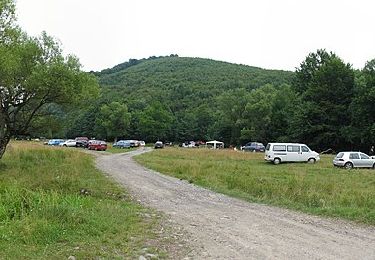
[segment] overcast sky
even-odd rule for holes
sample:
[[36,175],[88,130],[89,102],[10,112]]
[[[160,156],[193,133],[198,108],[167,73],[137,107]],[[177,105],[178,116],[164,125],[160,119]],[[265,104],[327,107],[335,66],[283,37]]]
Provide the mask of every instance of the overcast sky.
[[200,57],[272,69],[294,70],[310,52],[314,52],[321,47],[334,52],[348,63],[353,64],[354,68],[362,68],[367,60],[375,58],[375,22],[374,17],[375,1],[369,0],[255,0],[105,0],[17,0],[18,18],[19,24],[31,35],[37,35],[44,31],[61,41],[64,51],[78,56],[85,70],[101,70],[134,58],[138,59],[147,57],[174,54],[190,57]]

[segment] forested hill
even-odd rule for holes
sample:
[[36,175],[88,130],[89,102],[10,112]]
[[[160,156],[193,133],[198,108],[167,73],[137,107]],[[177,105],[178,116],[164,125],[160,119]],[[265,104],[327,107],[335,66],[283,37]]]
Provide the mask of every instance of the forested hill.
[[102,89],[100,98],[79,110],[58,113],[57,107],[48,107],[62,118],[52,125],[48,120],[36,120],[34,124],[34,136],[64,136],[68,137],[85,136],[105,139],[110,141],[116,138],[136,139],[153,142],[159,139],[165,141],[206,140],[215,139],[224,141],[226,145],[237,145],[252,141],[269,142],[273,141],[292,142],[303,142],[320,151],[330,148],[337,149],[366,150],[375,143],[375,90],[375,59],[368,62],[362,70],[355,70],[334,53],[319,49],[316,53],[310,53],[295,72],[264,69],[199,58],[184,58],[173,55],[166,57],[154,57],[138,60],[131,60],[100,72],[93,72],[99,81]]
[[[277,89],[282,85],[291,84],[293,72],[277,70],[269,70],[248,66],[199,58],[185,58],[172,55],[167,57],[152,57],[140,60],[129,60],[112,68],[95,73],[103,90],[103,102],[118,102],[126,105],[131,117],[131,123],[125,135],[129,137],[143,139],[150,141],[157,139],[176,141],[193,140],[205,140],[215,138],[232,143],[239,143],[240,133],[243,124],[239,125],[235,122],[240,120],[245,109],[248,95],[254,90],[266,85]],[[108,139],[116,137],[106,134]]]
[[214,97],[228,90],[233,89],[243,88],[247,90],[251,90],[267,84],[271,84],[277,86],[285,83],[290,84],[293,72],[274,70],[267,70],[259,68],[199,58],[183,58],[174,56],[172,57],[152,57],[148,59],[138,60],[129,60],[129,62],[123,63],[116,66],[111,69],[107,69],[95,74],[99,77],[100,84],[104,87],[110,87],[126,94],[162,94],[172,98],[173,93],[176,93],[178,98],[187,97],[201,98]]

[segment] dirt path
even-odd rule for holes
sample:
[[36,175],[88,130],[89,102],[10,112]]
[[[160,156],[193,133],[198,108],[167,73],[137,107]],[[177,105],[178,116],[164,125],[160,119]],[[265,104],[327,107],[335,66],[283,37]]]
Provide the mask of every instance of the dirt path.
[[162,175],[138,165],[131,157],[144,151],[136,151],[125,154],[105,155],[97,157],[97,166],[123,185],[139,200],[144,204],[167,214],[172,222],[182,226],[190,234],[193,250],[188,257],[196,259],[375,259],[375,228],[358,226],[342,221],[328,220],[273,207],[249,203],[207,190],[178,179]]

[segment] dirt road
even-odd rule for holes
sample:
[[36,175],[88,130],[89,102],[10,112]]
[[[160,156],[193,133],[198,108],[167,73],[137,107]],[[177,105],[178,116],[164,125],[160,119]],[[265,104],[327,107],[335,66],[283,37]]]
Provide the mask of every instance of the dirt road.
[[324,219],[273,207],[249,203],[210,191],[171,177],[165,176],[145,168],[133,161],[132,156],[144,151],[137,151],[125,154],[105,155],[97,157],[97,166],[102,170],[126,187],[136,198],[146,205],[167,214],[171,221],[183,227],[186,232],[190,234],[192,250],[187,257],[195,259],[375,259],[375,228],[355,225],[348,222]]

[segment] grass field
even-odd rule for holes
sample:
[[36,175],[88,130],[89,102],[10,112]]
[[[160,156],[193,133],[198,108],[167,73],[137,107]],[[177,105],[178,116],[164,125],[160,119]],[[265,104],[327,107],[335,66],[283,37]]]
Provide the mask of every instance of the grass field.
[[250,201],[280,206],[318,215],[343,218],[375,226],[375,171],[370,169],[346,170],[332,167],[332,156],[322,156],[322,160],[316,164],[298,163],[292,163],[277,165],[266,163],[263,159],[264,154],[238,152],[230,150],[184,149],[171,148],[162,149],[136,157],[136,160],[145,166],[168,175],[187,180],[198,185],[223,193]]
[[[147,247],[150,253],[156,252],[149,243],[154,244],[155,235],[153,231],[159,220],[157,215],[131,202],[123,189],[113,183],[95,168],[92,157],[73,149],[67,149],[47,147],[29,142],[13,142],[8,148],[4,158],[0,162],[0,259],[66,259],[73,254],[77,259],[118,258],[137,258],[142,248]],[[157,252],[160,257],[165,252]],[[143,215],[152,216],[144,219]]]

